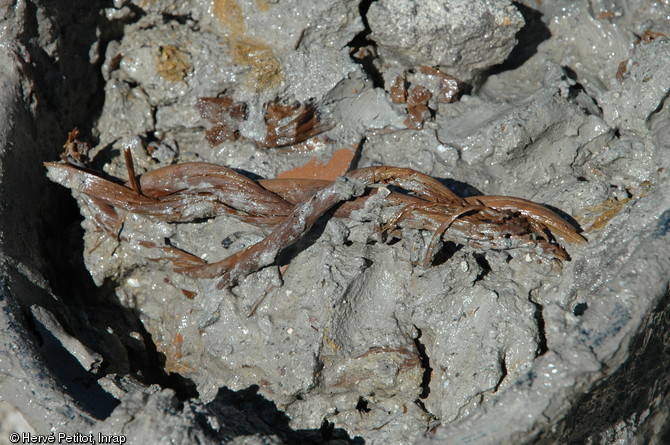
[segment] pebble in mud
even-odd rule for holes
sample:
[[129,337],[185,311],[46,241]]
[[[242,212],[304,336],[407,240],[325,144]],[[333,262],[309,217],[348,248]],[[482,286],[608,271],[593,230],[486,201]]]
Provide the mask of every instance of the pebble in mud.
[[406,69],[418,69],[421,64],[439,68],[461,80],[470,83],[486,69],[503,62],[516,44],[515,35],[524,24],[522,16],[512,3],[505,0],[487,1],[471,1],[459,0],[446,2],[435,0],[416,2],[408,0],[388,0],[372,3],[366,17],[372,31],[371,38],[376,42],[382,63],[382,73],[388,86]]

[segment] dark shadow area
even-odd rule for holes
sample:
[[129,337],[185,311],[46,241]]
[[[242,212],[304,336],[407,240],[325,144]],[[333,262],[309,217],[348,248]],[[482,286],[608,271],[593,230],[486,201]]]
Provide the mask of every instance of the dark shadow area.
[[362,414],[370,412],[372,410],[369,408],[369,404],[367,400],[362,396],[360,396],[356,406],[356,410]]
[[[86,346],[102,355],[104,359],[98,377],[108,374],[130,374],[146,385],[157,384],[162,387],[175,390],[177,397],[182,400],[198,396],[195,384],[175,373],[167,374],[164,369],[165,361],[164,355],[158,352],[150,334],[146,330],[137,311],[122,306],[116,297],[114,284],[106,281],[102,287],[97,287],[93,281],[83,262],[84,235],[75,201],[69,196],[76,213],[71,213],[69,223],[59,239],[50,239],[50,256],[53,274],[48,277],[54,293],[62,298],[67,305],[68,311],[61,310],[55,313],[63,325],[72,330],[71,334]],[[128,335],[133,332],[138,333],[141,339]],[[56,366],[54,372],[59,372]]]
[[359,12],[364,26],[364,30],[357,34],[347,45],[350,49],[350,57],[355,63],[360,64],[363,70],[375,88],[384,88],[384,81],[382,75],[374,64],[376,58],[376,43],[368,38],[372,32],[367,19],[367,13],[370,7],[376,0],[362,0],[359,4]]
[[[666,439],[670,438],[670,422],[666,421],[664,425],[655,424],[655,416],[667,416],[670,411],[670,337],[670,295],[666,294],[640,327],[629,346],[630,356],[622,366],[608,378],[599,383],[587,393],[582,395],[573,403],[573,407],[561,422],[539,435],[533,443],[545,445],[558,443],[573,444],[602,443],[613,437],[613,427],[623,422],[627,423],[627,429],[632,427],[630,422],[641,422],[636,428],[635,443],[669,443]],[[660,431],[653,430],[660,427]]]
[[483,194],[481,191],[467,183],[453,179],[449,178],[435,178],[442,184],[456,194],[461,197],[466,197],[482,195]]
[[548,40],[551,36],[551,32],[542,19],[542,13],[519,2],[512,2],[524,18],[525,24],[516,34],[517,44],[504,62],[492,67],[483,75],[483,80],[489,76],[516,69],[522,65],[537,52],[537,48],[543,41]]
[[249,178],[255,181],[266,179],[261,176],[257,174],[241,168],[232,168],[232,170]]
[[589,114],[601,117],[603,116],[603,111],[595,99],[580,82],[577,74],[573,69],[568,66],[563,66],[561,67],[565,74],[565,77],[573,81],[573,84],[570,86],[568,94],[568,99],[574,102],[582,109],[585,114],[589,115]]
[[[114,142],[110,142],[110,143],[98,149],[94,157],[89,162],[86,167],[94,170],[96,174],[110,181],[118,183],[122,182],[119,178],[108,175],[104,170],[105,165],[109,164],[122,155],[121,150],[112,147]],[[93,144],[91,140],[81,138],[82,143],[91,141],[88,146],[93,147]]]
[[[82,217],[70,191],[48,182],[50,208],[44,221],[43,238],[44,256],[47,260],[45,274],[55,294],[61,296],[74,316],[59,311],[61,322],[72,329],[74,336],[91,349],[100,353],[104,359],[100,374],[113,373],[130,373],[146,385],[154,384],[173,389],[181,400],[197,396],[194,383],[176,374],[167,374],[164,369],[165,357],[157,351],[156,347],[141,321],[137,312],[120,305],[110,282],[99,288],[95,285],[83,262],[83,230],[81,226]],[[61,58],[53,61],[43,60],[42,72],[57,73],[58,83],[44,85],[39,90],[50,96],[55,88],[60,94],[36,119],[52,119],[53,128],[61,129],[51,136],[52,154],[36,161],[42,169],[40,160],[57,160],[68,131],[75,127],[82,128],[82,140],[89,139],[90,131],[102,109],[104,98],[104,80],[101,73],[101,67],[108,42],[122,37],[122,22],[106,22],[99,11],[113,6],[112,0],[76,0],[74,6],[71,1],[50,2],[48,9],[59,25]],[[131,6],[135,13],[127,21],[137,20],[144,14],[139,8]],[[90,49],[96,48],[97,59],[91,64]],[[96,162],[104,161],[106,149],[96,158]],[[139,333],[141,340],[130,336],[131,331]],[[43,170],[40,175],[46,181]],[[107,153],[108,157],[117,153]]]
[[574,227],[577,231],[579,233],[583,235],[583,231],[579,223],[569,214],[556,207],[549,205],[543,203],[542,205],[547,208],[559,215],[563,219]]
[[305,445],[318,445],[328,443],[332,441],[343,444],[363,445],[365,441],[360,437],[351,438],[343,429],[338,428],[324,419],[321,428],[308,430],[293,430],[289,424],[290,419],[273,402],[268,400],[258,393],[259,386],[254,385],[239,391],[233,391],[225,387],[220,388],[214,400],[205,406],[209,414],[215,416],[219,425],[224,425],[219,431],[214,431],[205,417],[201,415],[198,420],[202,426],[222,442],[228,441],[235,437],[242,435],[275,435],[288,444]]
[[544,317],[543,312],[543,305],[535,302],[531,300],[531,304],[535,306],[534,316],[538,329],[538,337],[539,342],[538,346],[537,355],[538,357],[544,355],[548,350],[548,345],[546,333],[546,329]]
[[[29,51],[33,63],[27,66],[26,77],[34,81],[33,100],[35,104],[34,115],[26,116],[25,125],[15,125],[15,133],[10,136],[16,147],[4,160],[7,166],[3,181],[3,190],[21,190],[23,197],[21,204],[14,198],[13,213],[3,215],[4,222],[16,218],[33,221],[34,227],[22,226],[26,230],[34,230],[35,234],[17,233],[14,238],[28,240],[37,251],[21,250],[16,253],[37,266],[50,281],[64,283],[68,286],[77,286],[79,274],[61,266],[65,264],[73,265],[70,236],[82,236],[72,233],[71,225],[79,219],[79,211],[69,191],[55,185],[46,178],[42,161],[57,160],[69,131],[78,126],[88,132],[102,109],[104,94],[100,68],[107,43],[99,40],[98,31],[102,25],[100,12],[102,8],[113,6],[111,0],[58,1],[28,2],[26,10],[26,26],[21,37]],[[43,35],[44,27],[38,25],[38,16],[47,17],[53,26],[51,35]],[[46,39],[53,39],[56,49],[50,55],[40,44]],[[91,48],[97,48],[98,60],[91,64]],[[11,246],[2,245],[11,254]],[[30,185],[27,184],[26,177],[30,177]],[[26,258],[26,252],[30,252],[30,258]],[[22,174],[11,174],[17,170]]]
[[655,239],[659,239],[665,236],[670,230],[670,209],[666,210],[660,215],[653,233],[652,235]]
[[433,266],[438,266],[443,264],[453,257],[453,255],[464,247],[462,244],[457,244],[453,242],[449,241],[442,242],[442,247],[436,252],[433,258],[432,263]]
[[80,407],[97,419],[104,419],[110,415],[113,410],[120,402],[101,387],[94,376],[85,370],[75,358],[48,329],[39,322],[35,321],[35,329],[38,334],[40,353],[45,363],[59,382],[66,393],[76,400]]
[[588,308],[588,304],[585,302],[580,303],[576,304],[573,310],[573,314],[576,316],[580,316],[584,315],[584,314]]
[[[82,127],[83,139],[90,139],[90,131],[103,106],[104,84],[100,69],[108,41],[120,37],[119,30],[105,21],[102,10],[113,6],[112,0],[51,0],[29,2],[9,9],[26,25],[18,33],[18,39],[28,53],[16,53],[24,83],[31,86],[23,103],[17,104],[2,161],[0,200],[0,232],[11,235],[2,239],[2,251],[21,272],[12,277],[9,307],[17,308],[13,316],[23,324],[17,332],[24,330],[28,335],[24,342],[36,345],[36,359],[45,364],[44,375],[51,376],[62,385],[62,390],[94,418],[105,419],[118,402],[97,384],[96,379],[109,373],[131,374],[142,382],[173,388],[182,399],[197,396],[193,383],[176,375],[167,375],[163,369],[164,359],[158,352],[135,312],[120,305],[111,286],[96,287],[83,263],[83,234],[80,212],[69,190],[52,183],[46,177],[43,162],[58,160],[68,133],[75,127]],[[95,372],[87,372],[52,334],[33,319],[29,307],[37,304],[53,314],[66,332],[103,357],[101,367]],[[130,337],[131,332],[139,332],[141,339]],[[33,286],[21,284],[22,280],[34,282]],[[31,290],[41,286],[45,292]]]
[[484,253],[474,253],[473,256],[481,269],[473,283],[476,283],[484,279],[491,271],[491,267],[486,258]]
[[418,353],[421,360],[421,366],[424,371],[423,373],[421,385],[422,392],[419,396],[420,399],[425,399],[429,396],[430,392],[430,383],[433,369],[430,365],[430,360],[427,354],[425,346],[420,340],[422,336],[422,330],[415,326],[417,330],[417,336],[414,340],[415,347],[417,348]]
[[354,170],[359,168],[359,166],[362,156],[363,151],[368,140],[365,135],[359,142],[354,155],[350,163],[349,169],[347,172]]

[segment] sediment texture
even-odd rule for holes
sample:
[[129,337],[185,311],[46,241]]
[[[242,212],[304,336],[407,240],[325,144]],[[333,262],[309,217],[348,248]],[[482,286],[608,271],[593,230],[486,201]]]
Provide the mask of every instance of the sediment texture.
[[[668,6],[660,2],[409,1],[335,2],[203,0],[185,2],[136,0],[104,8],[104,101],[92,133],[92,165],[115,177],[127,178],[123,149],[131,149],[138,173],[185,161],[208,161],[267,179],[315,158],[325,162],[336,149],[360,145],[358,166],[387,165],[409,167],[440,179],[459,195],[512,195],[543,203],[582,227],[588,244],[566,247],[571,259],[560,264],[523,249],[489,250],[485,246],[444,243],[430,267],[420,265],[433,233],[408,228],[390,243],[379,237],[378,225],[387,217],[374,205],[349,218],[325,218],[274,263],[220,291],[216,280],[179,275],[148,245],[170,245],[213,263],[262,239],[269,231],[226,216],[176,224],[127,213],[117,238],[101,228],[95,204],[75,192],[84,220],[84,261],[94,281],[113,296],[111,306],[142,321],[134,331],[112,333],[91,329],[90,338],[104,338],[99,350],[52,315],[58,306],[20,299],[17,284],[27,273],[10,261],[21,248],[5,234],[16,213],[3,213],[2,261],[11,285],[1,288],[10,307],[31,307],[31,320],[69,351],[110,404],[107,412],[92,413],[85,403],[74,420],[83,428],[111,433],[122,427],[139,443],[192,440],[272,443],[362,438],[367,443],[496,443],[639,440],[667,437],[668,382],[648,351],[666,351],[667,316],[670,230],[668,71]],[[199,396],[180,403],[172,390],[148,385],[131,358],[151,343],[167,372],[190,380]],[[12,401],[3,387],[3,398],[19,407],[37,431],[50,425],[34,420],[45,405],[29,408]],[[6,167],[17,151],[5,144],[1,154],[3,187],[15,179]],[[222,110],[203,112],[202,97],[225,97]],[[602,423],[587,421],[609,404],[620,406]],[[615,402],[617,387],[636,388],[626,403]],[[5,374],[31,366],[10,359]],[[265,298],[251,318],[246,313],[259,298]],[[295,122],[297,116],[315,124],[306,129]],[[644,385],[633,384],[636,375],[646,373]],[[20,86],[25,82],[15,75],[5,77]],[[45,393],[59,390],[51,382]]]

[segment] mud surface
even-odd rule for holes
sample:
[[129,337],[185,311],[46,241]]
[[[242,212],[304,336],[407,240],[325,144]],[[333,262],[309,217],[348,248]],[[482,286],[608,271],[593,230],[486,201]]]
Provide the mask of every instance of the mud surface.
[[[122,150],[131,149],[137,174],[175,163],[198,160],[224,165],[254,177],[268,178],[316,159],[326,162],[336,149],[358,146],[357,167],[388,165],[409,167],[438,178],[462,197],[480,194],[517,196],[545,204],[581,227],[589,243],[575,247],[560,239],[571,260],[553,261],[530,249],[496,250],[447,238],[430,266],[421,266],[432,232],[404,228],[399,237],[381,238],[378,227],[390,217],[373,206],[351,218],[322,218],[307,236],[271,265],[220,291],[216,281],[176,274],[154,246],[174,246],[212,263],[258,241],[270,231],[224,216],[178,225],[128,213],[115,236],[102,229],[95,204],[75,193],[84,222],[84,262],[96,285],[62,296],[79,313],[55,317],[61,303],[46,284],[42,300],[16,303],[44,339],[68,356],[89,382],[87,392],[73,391],[77,428],[112,434],[122,429],[138,443],[158,440],[246,443],[322,443],[339,440],[357,443],[498,443],[624,440],[661,441],[668,433],[667,379],[644,351],[668,350],[662,336],[646,336],[649,331],[667,331],[667,294],[670,265],[669,115],[670,7],[662,2],[589,2],[425,1],[335,2],[202,0],[137,0],[107,4],[98,23],[99,62],[105,96],[90,134],[92,166],[116,178],[128,179]],[[613,403],[612,390],[637,386],[631,376],[647,374],[637,397],[599,423],[583,420]],[[32,420],[48,405],[24,406],[10,398],[5,379],[2,397],[15,404],[38,432],[50,422]],[[24,276],[12,241],[3,242],[2,261]],[[2,362],[5,373],[27,366],[10,359]],[[0,291],[18,293],[18,278]],[[86,313],[85,298],[98,310]],[[262,298],[253,317],[246,314]],[[203,105],[201,97],[221,98]],[[3,167],[3,185],[11,178]]]

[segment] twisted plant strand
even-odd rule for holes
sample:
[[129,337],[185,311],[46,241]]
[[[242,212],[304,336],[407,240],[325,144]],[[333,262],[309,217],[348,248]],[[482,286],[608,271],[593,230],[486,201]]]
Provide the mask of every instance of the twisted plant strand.
[[[384,207],[398,207],[400,211],[385,222],[385,230],[394,231],[398,228],[412,228],[432,231],[434,235],[427,249],[425,265],[429,264],[436,244],[441,240],[453,240],[483,249],[538,248],[542,255],[560,260],[567,260],[568,256],[564,249],[552,239],[552,233],[570,243],[582,243],[586,240],[574,228],[554,212],[539,204],[519,198],[496,196],[459,197],[434,178],[408,168],[380,166],[356,169],[333,181],[296,179],[254,180],[223,166],[200,162],[178,164],[153,170],[137,177],[128,151],[126,160],[131,180],[124,184],[103,178],[101,173],[86,169],[79,161],[81,145],[74,134],[70,136],[62,162],[45,162],[49,179],[91,198],[90,202],[97,207],[97,221],[114,220],[115,208],[167,221],[185,222],[227,214],[254,225],[275,227],[266,238],[220,261],[208,264],[187,253],[171,258],[176,271],[195,277],[220,278],[218,288],[230,285],[246,275],[274,262],[279,253],[302,237],[322,215],[335,206],[334,217],[347,217],[365,208],[366,202],[377,194],[379,186],[392,185],[411,193],[389,192],[379,200]],[[168,251],[175,255],[175,248]]]

